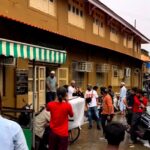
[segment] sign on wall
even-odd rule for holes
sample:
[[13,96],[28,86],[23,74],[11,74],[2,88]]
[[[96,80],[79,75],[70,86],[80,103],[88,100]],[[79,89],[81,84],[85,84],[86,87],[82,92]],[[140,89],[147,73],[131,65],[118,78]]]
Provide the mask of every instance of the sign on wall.
[[17,69],[16,72],[16,95],[21,95],[28,94],[28,70],[23,70]]

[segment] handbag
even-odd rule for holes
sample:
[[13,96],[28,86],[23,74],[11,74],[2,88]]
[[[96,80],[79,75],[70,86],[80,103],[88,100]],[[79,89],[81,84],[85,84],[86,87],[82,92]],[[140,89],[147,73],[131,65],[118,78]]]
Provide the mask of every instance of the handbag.
[[89,97],[85,99],[87,104],[88,104],[93,100],[91,99],[93,98]]

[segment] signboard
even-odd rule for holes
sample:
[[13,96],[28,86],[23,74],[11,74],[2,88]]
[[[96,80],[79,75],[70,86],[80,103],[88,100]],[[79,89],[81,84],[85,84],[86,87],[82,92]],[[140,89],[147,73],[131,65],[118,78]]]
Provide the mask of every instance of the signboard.
[[16,59],[13,57],[9,57],[1,56],[0,59],[0,64],[3,65],[15,65]]
[[17,69],[16,72],[16,95],[21,95],[28,94],[28,70],[23,70]]

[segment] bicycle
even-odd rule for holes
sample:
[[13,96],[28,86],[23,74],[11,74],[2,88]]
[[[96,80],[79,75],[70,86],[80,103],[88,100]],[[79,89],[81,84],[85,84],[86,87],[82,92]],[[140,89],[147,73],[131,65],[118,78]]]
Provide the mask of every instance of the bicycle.
[[[68,141],[69,139],[69,144],[72,144],[79,138],[80,134],[80,129],[81,131],[80,127],[75,127],[77,128],[74,128],[68,131],[69,132]],[[71,121],[75,121],[73,120],[68,120]]]

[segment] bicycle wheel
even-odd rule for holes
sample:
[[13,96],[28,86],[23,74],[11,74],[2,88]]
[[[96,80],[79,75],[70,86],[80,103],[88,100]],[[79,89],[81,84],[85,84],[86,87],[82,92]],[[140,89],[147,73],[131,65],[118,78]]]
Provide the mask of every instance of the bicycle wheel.
[[75,128],[71,130],[69,130],[69,143],[71,144],[77,140],[79,138],[80,134],[80,128],[78,127],[76,128]]

